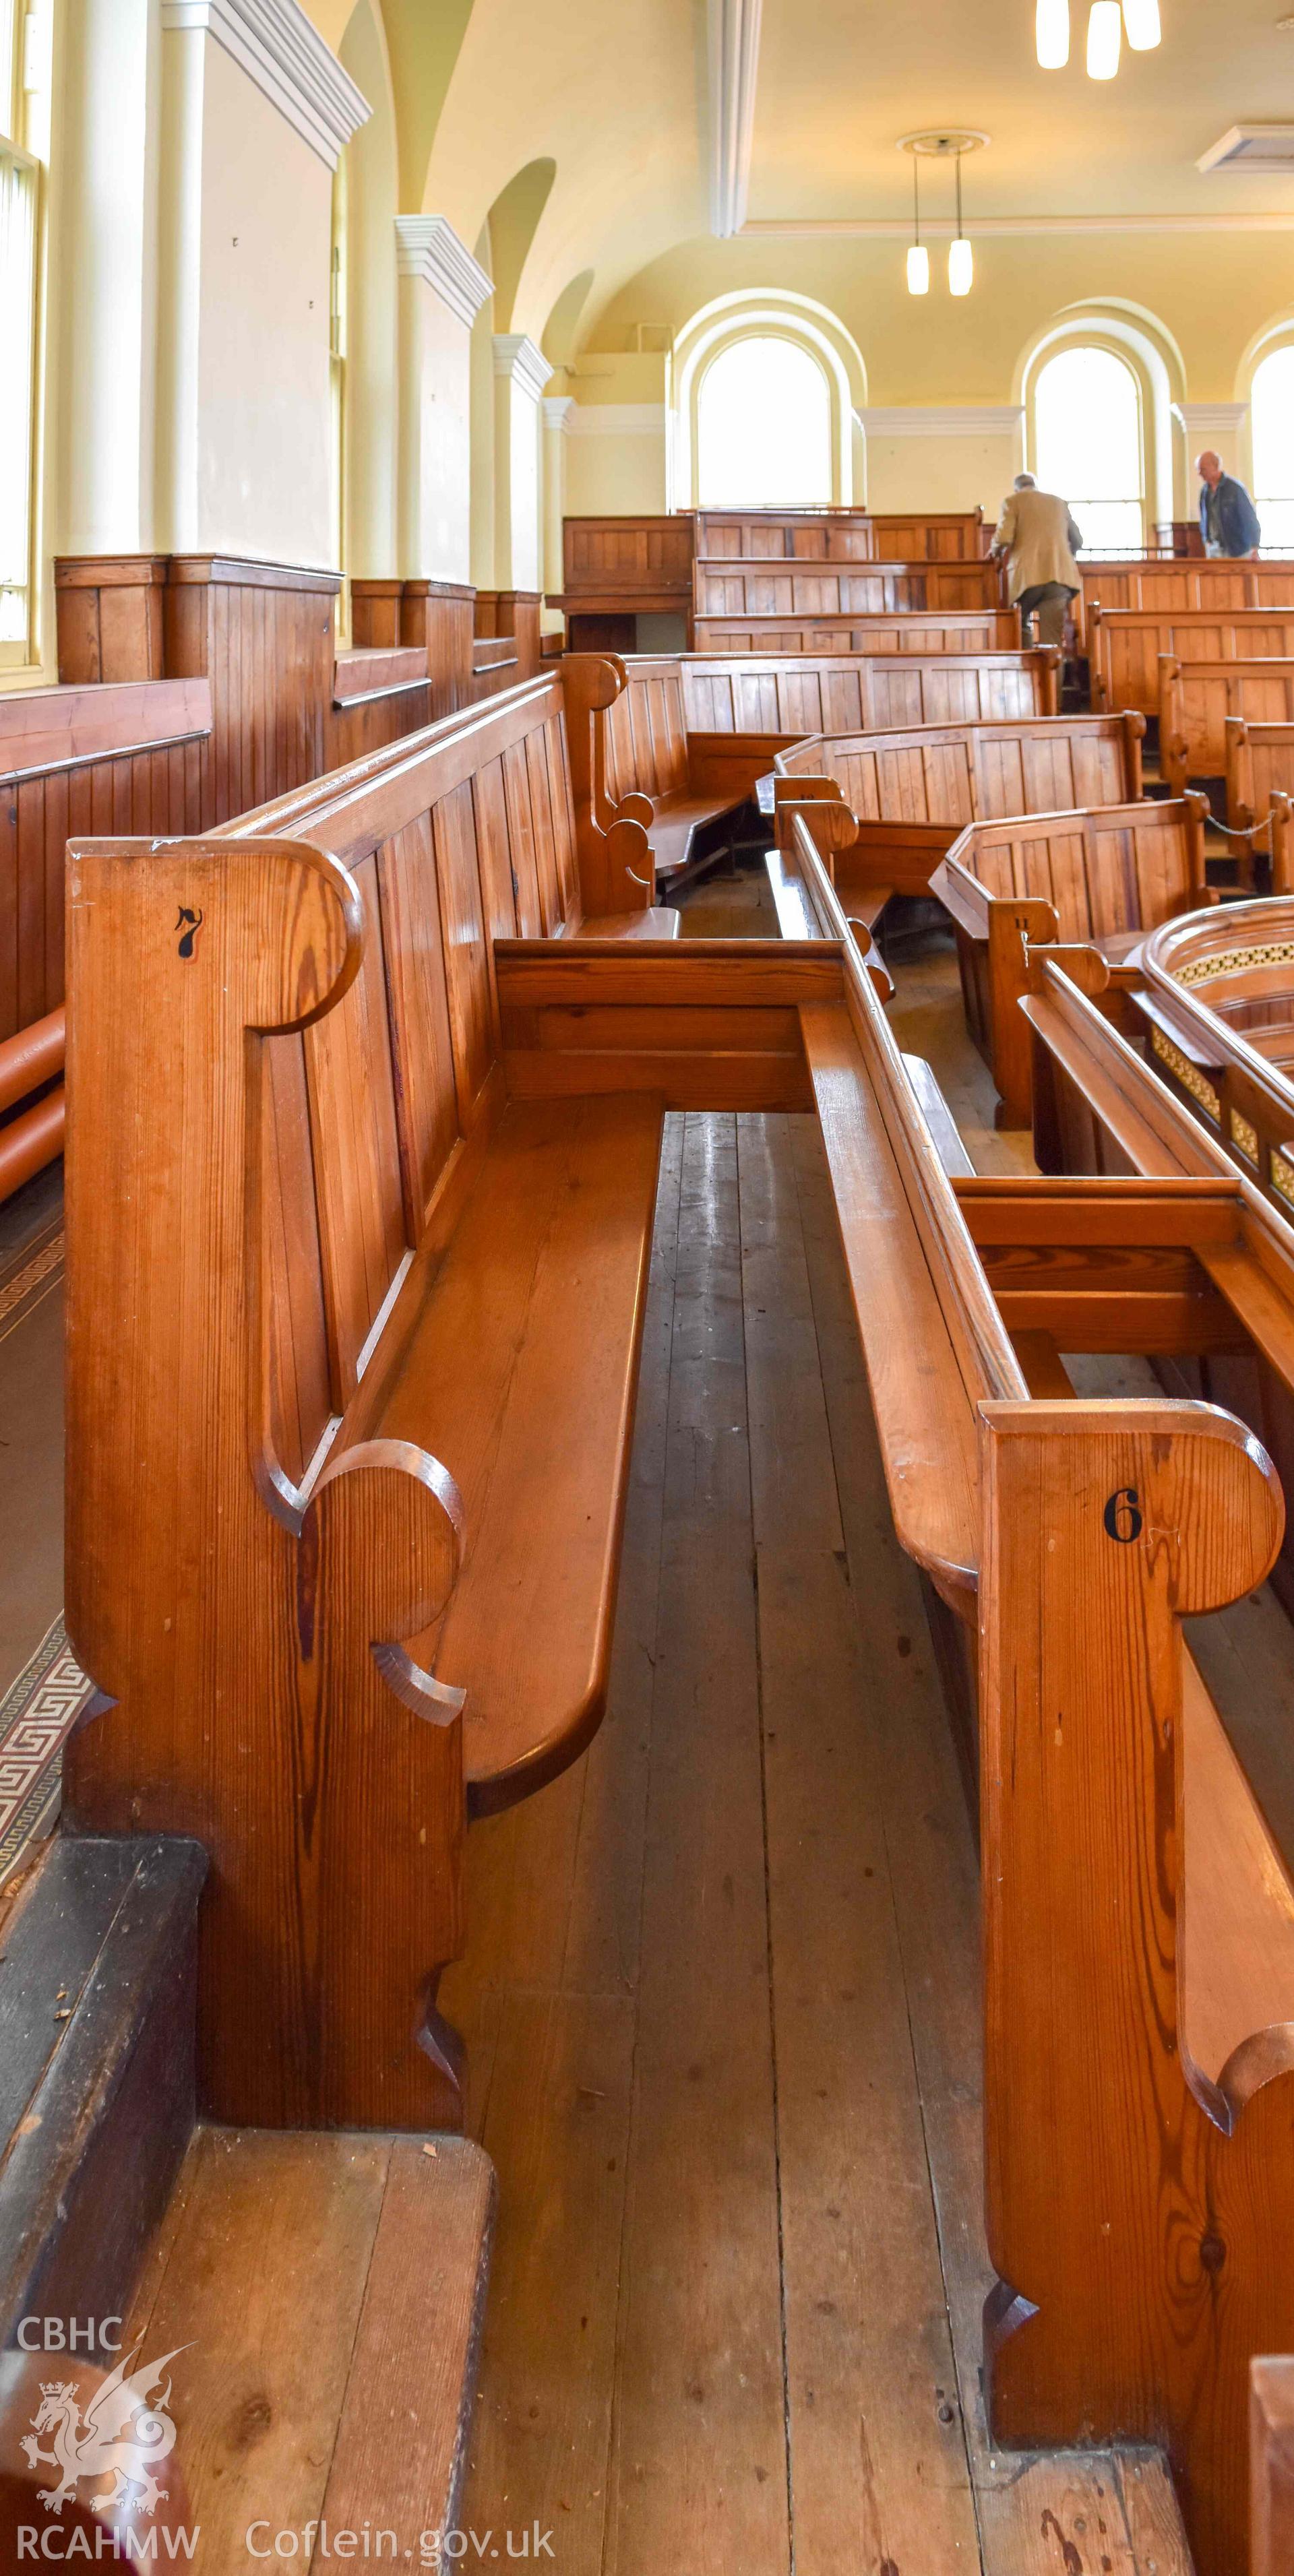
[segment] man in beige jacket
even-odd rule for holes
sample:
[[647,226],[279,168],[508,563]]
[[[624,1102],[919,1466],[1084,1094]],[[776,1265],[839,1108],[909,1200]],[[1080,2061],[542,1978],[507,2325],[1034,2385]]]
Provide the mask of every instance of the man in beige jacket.
[[1021,609],[1027,642],[1032,618],[1036,613],[1038,642],[1059,647],[1063,641],[1067,602],[1082,586],[1074,556],[1084,542],[1064,499],[1038,489],[1032,476],[1021,473],[1003,505],[992,548],[993,560],[1008,559],[1009,596]]

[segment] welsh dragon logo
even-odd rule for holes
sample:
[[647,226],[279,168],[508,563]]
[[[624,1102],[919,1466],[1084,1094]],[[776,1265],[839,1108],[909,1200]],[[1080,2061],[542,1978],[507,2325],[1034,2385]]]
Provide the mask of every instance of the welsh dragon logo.
[[[41,2384],[41,2403],[22,2445],[30,2467],[46,2464],[58,2473],[55,2481],[37,2493],[48,2510],[58,2515],[79,2485],[110,2481],[105,2491],[88,2499],[92,2510],[100,2514],[128,2501],[151,2516],[166,2492],[153,2474],[172,2451],[177,2435],[169,2411],[171,2379],[153,2403],[148,2400],[181,2347],[132,2372],[139,2346],[98,2387],[84,2416],[78,2400],[79,2382],[55,2381]],[[53,2433],[53,2449],[42,2449],[36,2436]]]

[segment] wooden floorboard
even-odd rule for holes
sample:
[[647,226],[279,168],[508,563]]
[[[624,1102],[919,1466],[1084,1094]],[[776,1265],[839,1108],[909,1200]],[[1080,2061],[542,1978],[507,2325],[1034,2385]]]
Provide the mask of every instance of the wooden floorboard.
[[[813,1120],[688,1116],[667,1123],[608,1717],[590,1753],[563,1782],[469,1836],[471,1947],[442,1992],[474,2055],[473,2122],[499,2168],[500,2212],[464,2523],[473,2534],[549,2530],[562,2576],[640,2576],[696,2566],[711,2576],[954,2576],[1188,2576],[1172,2492],[1157,2461],[1009,2459],[987,2443],[979,2383],[980,2305],[990,2277],[982,2231],[977,1878],[973,1839],[915,1575],[893,1539],[820,1143]],[[954,1033],[955,968],[941,956],[916,993],[926,1051],[951,1074],[980,1168],[1020,1168],[1016,1142],[994,1138],[987,1074]],[[716,879],[691,911],[712,936],[744,924],[740,884]]]

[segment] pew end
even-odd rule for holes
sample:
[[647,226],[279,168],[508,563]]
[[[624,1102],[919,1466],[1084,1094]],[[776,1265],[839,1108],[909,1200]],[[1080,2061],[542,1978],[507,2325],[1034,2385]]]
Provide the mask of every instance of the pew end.
[[1280,2576],[1294,2561],[1294,2357],[1273,2355],[1253,2357],[1250,2366],[1250,2471],[1251,2477],[1250,2576]]

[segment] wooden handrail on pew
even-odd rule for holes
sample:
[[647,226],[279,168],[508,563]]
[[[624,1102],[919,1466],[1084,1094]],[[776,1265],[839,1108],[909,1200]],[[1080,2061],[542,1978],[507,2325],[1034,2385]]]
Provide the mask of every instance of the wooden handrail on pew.
[[873,903],[878,895],[927,893],[932,875],[960,831],[972,821],[1141,801],[1144,717],[1133,713],[1123,716],[1075,715],[808,737],[777,753],[774,764],[775,813],[804,794],[837,794],[856,820],[853,838],[837,840],[833,853],[832,880],[850,901]]
[[1037,945],[1093,944],[1118,971],[1146,933],[1173,917],[1217,900],[1207,885],[1204,842],[1205,798],[1193,791],[1182,798],[969,825],[960,835],[930,882],[954,922],[968,1029],[989,1066],[999,1095],[998,1125],[1027,1128],[1031,1120],[1031,1051],[1017,1005],[1030,982],[1030,953]]
[[[71,1831],[194,1834],[212,1858],[201,1928],[198,2056],[202,2108],[251,2126],[456,2127],[463,2119],[459,2052],[435,2005],[440,1968],[463,1948],[465,1820],[523,1797],[575,1759],[597,1727],[605,1690],[660,1135],[665,1106],[810,1107],[796,1003],[840,985],[835,954],[613,936],[514,937],[580,919],[582,866],[611,894],[611,836],[566,788],[565,708],[599,714],[621,675],[601,664],[464,711],[199,840],[73,843],[69,864],[67,1624],[98,1709],[67,1749],[64,1814]],[[530,1025],[556,965],[563,1005]]]
[[1189,610],[1108,610],[1100,604],[1093,607],[1088,626],[1092,703],[1098,709],[1133,707],[1158,718],[1161,664],[1165,656],[1183,661],[1233,662],[1294,657],[1294,604],[1274,604],[1268,607]]
[[[1245,1331],[1210,1271],[1243,1236],[1249,1212],[1239,1178],[1114,1181],[947,1180],[862,963],[845,952],[845,1003],[800,1011],[899,1538],[958,1612],[976,1688],[985,1932],[987,2203],[990,2251],[1000,2279],[985,2318],[989,2428],[1006,2447],[1112,2439],[1164,2441],[1175,2471],[1199,2576],[1239,2576],[1245,2565],[1247,2373],[1252,2353],[1285,2345],[1294,2315],[1294,1894],[1181,1637],[1181,1618],[1228,1604],[1269,1570],[1281,1538],[1283,1507],[1272,1463],[1240,1422],[1195,1402],[1031,1398],[1007,1325],[1026,1348],[1053,1327],[1063,1349],[1236,1346]],[[841,937],[840,909],[803,818],[794,855],[825,933]],[[1280,1293],[1294,1351],[1294,1239],[1280,1231]]]
[[1105,612],[1120,609],[1160,612],[1183,610],[1211,611],[1288,605],[1294,598],[1294,560],[1286,558],[1251,560],[1159,555],[1147,558],[1081,558],[1083,618],[1097,605]]

